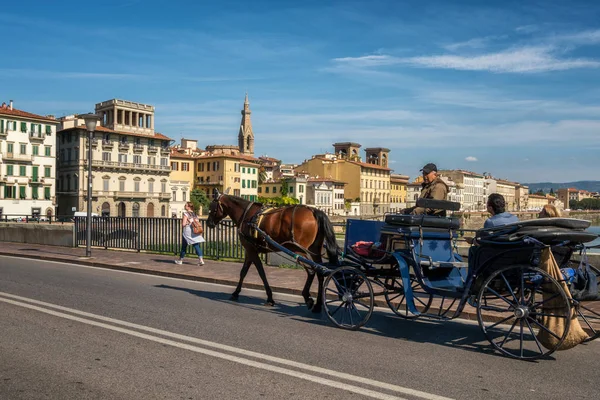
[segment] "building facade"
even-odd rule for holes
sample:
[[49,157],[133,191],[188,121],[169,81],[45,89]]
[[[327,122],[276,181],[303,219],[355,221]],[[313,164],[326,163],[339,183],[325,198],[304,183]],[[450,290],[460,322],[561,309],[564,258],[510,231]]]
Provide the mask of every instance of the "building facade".
[[390,212],[399,212],[407,207],[406,199],[407,195],[407,186],[409,182],[409,176],[405,175],[397,174],[390,174]]
[[457,191],[460,191],[462,197],[461,210],[466,211],[482,211],[486,209],[487,198],[486,200],[485,178],[483,175],[468,171],[460,170],[440,170],[440,174],[449,178],[456,183]]
[[306,204],[313,206],[323,211],[329,215],[346,215],[346,211],[344,197],[344,189],[345,183],[331,179],[315,178],[309,178],[307,182]]
[[58,197],[58,212],[62,215],[72,216],[75,211],[87,211],[87,188],[88,144],[92,145],[92,212],[107,216],[132,217],[171,217],[169,202],[171,197],[170,174],[170,138],[154,131],[154,106],[122,100],[115,99],[96,104],[96,113],[103,118],[90,143],[84,121],[76,115],[60,118],[61,128],[57,135],[58,159],[57,189]]
[[175,147],[171,148],[170,159],[171,172],[169,177],[171,197],[170,202],[170,216],[182,217],[186,202],[191,201],[191,193],[194,183],[195,163],[197,156],[186,147],[182,143],[182,147]]
[[4,102],[0,108],[0,216],[4,216],[9,219],[30,216],[38,216],[51,217],[56,215],[55,179],[56,175],[56,134],[58,122],[53,116],[45,117],[14,108],[12,99],[7,106]]

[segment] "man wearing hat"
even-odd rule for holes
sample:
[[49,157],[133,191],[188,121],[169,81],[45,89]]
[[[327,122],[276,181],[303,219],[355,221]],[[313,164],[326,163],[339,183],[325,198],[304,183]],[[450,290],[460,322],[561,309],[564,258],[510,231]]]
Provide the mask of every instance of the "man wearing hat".
[[[437,172],[438,170],[436,165],[432,163],[427,163],[421,170],[423,177],[422,191],[419,197],[422,198],[440,200],[445,200],[449,189],[445,182],[438,176]],[[416,215],[421,214],[445,216],[445,210],[419,207],[412,207],[404,210],[402,214],[412,214]]]

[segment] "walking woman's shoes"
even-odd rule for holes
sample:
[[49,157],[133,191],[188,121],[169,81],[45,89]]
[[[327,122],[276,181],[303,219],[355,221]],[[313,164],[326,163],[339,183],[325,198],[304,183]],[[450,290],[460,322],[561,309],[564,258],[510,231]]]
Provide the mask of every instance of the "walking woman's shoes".
[[174,260],[175,264],[182,265],[183,261],[181,260]]

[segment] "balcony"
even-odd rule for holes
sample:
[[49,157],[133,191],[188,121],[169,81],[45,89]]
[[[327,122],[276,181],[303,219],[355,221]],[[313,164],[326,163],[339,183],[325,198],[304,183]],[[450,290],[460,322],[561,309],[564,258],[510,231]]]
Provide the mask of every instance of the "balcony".
[[[98,143],[98,139],[96,138],[92,138],[92,142],[91,140],[92,147],[97,147]],[[88,137],[86,140],[86,149],[87,147],[90,139]]]
[[197,185],[204,186],[220,186],[224,185],[224,181],[222,180],[218,180],[220,181],[197,181]]
[[148,146],[148,153],[151,154],[156,154],[158,151],[158,147],[154,146]]
[[144,146],[140,144],[136,143],[133,146],[133,150],[135,153],[139,153],[143,152],[144,148]]
[[43,133],[39,132],[33,132],[33,131],[29,133],[29,139],[31,140],[40,141],[44,141],[45,137],[45,136]]
[[111,197],[117,199],[148,199],[157,198],[163,200],[169,200],[171,196],[169,193],[142,192],[128,191],[114,191],[92,190],[92,197],[98,198],[99,197]]
[[44,184],[45,182],[44,178],[42,177],[33,177],[35,178],[31,178],[27,181],[31,184]]
[[109,140],[104,139],[102,142],[102,148],[106,150],[112,150],[115,143]]
[[[97,160],[92,160],[92,167],[110,169],[124,169],[141,170],[162,172],[168,174],[171,170],[170,166],[157,165],[141,164],[121,162]],[[87,159],[83,162],[87,167]]]
[[169,193],[159,193],[159,199],[164,200],[170,200],[171,196]]
[[7,136],[8,133],[7,130],[0,130],[0,136]]
[[27,162],[31,162],[33,161],[33,157],[32,155],[20,154],[4,152],[2,154],[2,159],[7,160],[18,161]]
[[128,143],[126,143],[120,142],[118,148],[119,151],[129,151],[130,147]]
[[160,152],[162,155],[166,155],[170,154],[170,148],[168,147],[161,147]]

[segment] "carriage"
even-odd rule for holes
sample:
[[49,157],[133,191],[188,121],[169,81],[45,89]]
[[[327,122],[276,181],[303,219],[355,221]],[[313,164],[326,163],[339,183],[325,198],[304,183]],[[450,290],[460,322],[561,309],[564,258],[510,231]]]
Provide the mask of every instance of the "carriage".
[[[476,231],[476,244],[469,249],[468,262],[458,254],[457,243],[461,232],[458,218],[421,215],[406,215],[388,214],[383,221],[347,220],[345,246],[340,263],[335,266],[314,262],[295,253],[275,242],[259,228],[255,227],[270,246],[289,255],[325,276],[322,292],[322,301],[329,320],[340,328],[355,330],[365,325],[373,313],[375,305],[386,304],[398,316],[405,319],[430,318],[443,320],[459,317],[467,307],[476,315],[480,327],[487,340],[503,355],[519,359],[529,360],[545,357],[557,350],[571,347],[568,341],[590,341],[600,336],[600,308],[593,303],[598,299],[598,283],[600,272],[587,262],[586,244],[599,237],[585,230],[591,225],[588,221],[566,218],[539,219]],[[419,199],[418,206],[458,212],[460,205],[454,202]],[[585,339],[572,339],[576,331],[585,333]],[[556,265],[554,272],[549,266]]]

